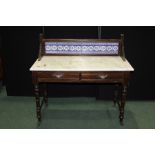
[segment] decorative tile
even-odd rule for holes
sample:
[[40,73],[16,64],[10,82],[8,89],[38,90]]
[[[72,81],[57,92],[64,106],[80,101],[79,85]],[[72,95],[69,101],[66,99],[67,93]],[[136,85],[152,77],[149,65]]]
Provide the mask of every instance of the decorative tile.
[[117,55],[119,50],[119,43],[117,42],[45,42],[45,53],[48,54],[66,54],[70,55],[74,54],[79,55],[83,54],[90,55],[98,55],[102,54],[107,55]]

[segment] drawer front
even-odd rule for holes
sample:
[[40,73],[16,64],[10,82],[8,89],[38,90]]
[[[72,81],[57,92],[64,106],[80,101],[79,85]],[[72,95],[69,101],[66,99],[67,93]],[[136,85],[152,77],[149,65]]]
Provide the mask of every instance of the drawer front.
[[77,72],[38,72],[38,77],[41,78],[58,79],[79,79],[79,73]]
[[81,79],[92,79],[105,80],[120,79],[122,79],[124,74],[120,72],[83,72],[85,73],[81,73]]

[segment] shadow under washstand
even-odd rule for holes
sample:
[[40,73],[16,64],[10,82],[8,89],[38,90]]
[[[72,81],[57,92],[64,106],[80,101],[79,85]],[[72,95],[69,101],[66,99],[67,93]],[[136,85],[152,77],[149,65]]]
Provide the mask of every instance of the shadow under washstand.
[[68,110],[64,109],[59,110],[59,109],[54,110],[50,109],[46,108],[48,109],[44,109],[42,120],[38,128],[45,129],[134,129],[138,128],[137,122],[136,121],[132,112],[126,110],[125,113],[124,125],[122,127],[120,124],[118,116],[119,116],[119,112],[117,108],[113,109],[90,110],[73,110],[75,109]]

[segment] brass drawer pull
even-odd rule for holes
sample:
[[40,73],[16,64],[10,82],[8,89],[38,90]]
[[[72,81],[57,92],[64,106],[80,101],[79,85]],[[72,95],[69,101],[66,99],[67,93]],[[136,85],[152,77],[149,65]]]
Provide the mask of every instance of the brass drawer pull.
[[104,79],[108,77],[108,74],[99,74],[99,76],[98,74],[99,78]]
[[59,78],[63,77],[64,73],[57,73],[53,74],[54,77]]

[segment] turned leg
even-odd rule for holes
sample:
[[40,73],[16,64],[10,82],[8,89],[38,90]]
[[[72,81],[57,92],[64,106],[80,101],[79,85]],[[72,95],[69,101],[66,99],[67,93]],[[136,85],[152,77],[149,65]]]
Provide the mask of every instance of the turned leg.
[[115,85],[114,96],[114,101],[113,99],[114,103],[114,105],[115,107],[117,102],[119,105],[119,99],[118,98],[119,92],[118,94],[119,88],[119,84],[117,84]]
[[36,106],[36,112],[38,120],[39,121],[41,121],[41,107],[40,103],[39,90],[39,84],[35,84],[34,86],[35,92]]
[[47,107],[48,104],[48,100],[47,91],[47,84],[45,82],[43,85],[43,99]]
[[124,113],[124,109],[126,100],[127,90],[127,85],[122,85],[121,99],[121,102],[119,107],[120,113],[119,117],[121,125],[123,125]]

